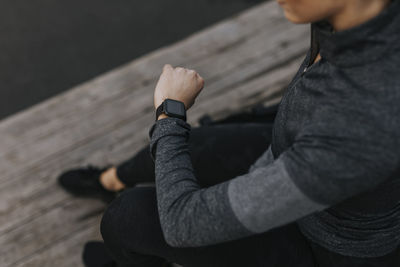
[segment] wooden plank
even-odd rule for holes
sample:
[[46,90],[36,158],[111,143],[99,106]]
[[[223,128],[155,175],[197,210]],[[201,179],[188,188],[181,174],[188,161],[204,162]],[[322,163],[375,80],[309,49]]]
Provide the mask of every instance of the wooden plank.
[[80,231],[75,234],[71,235],[64,239],[58,242],[54,242],[50,247],[42,249],[30,257],[30,256],[24,258],[15,263],[14,267],[55,267],[53,266],[62,267],[69,267],[73,266],[78,267],[83,267],[82,258],[81,258],[84,245],[87,241],[92,240],[102,240],[99,231],[99,218],[95,223]]
[[0,236],[0,247],[2,248],[0,254],[0,266],[15,266],[17,261],[27,258],[41,250],[51,247],[54,243],[62,241],[75,233],[84,229],[98,221],[98,217],[104,209],[104,204],[94,200],[86,200],[87,205],[82,205],[82,200],[78,199],[71,199],[63,204],[46,212],[39,217],[32,219],[27,223],[16,228],[10,231],[5,235]]
[[[204,72],[211,71],[215,76],[204,74],[205,78],[207,78],[207,83],[211,83],[215,80],[218,80],[221,73],[219,70],[229,69],[228,63],[234,66],[244,64],[249,60],[248,57],[240,56],[247,53],[244,51],[239,51],[235,50],[229,55],[218,57],[223,60],[216,61],[211,57],[212,64],[208,61],[199,66],[195,66],[196,69],[204,69]],[[2,154],[3,156],[1,159],[0,164],[5,164],[9,165],[10,163],[19,164],[22,162],[26,163],[26,159],[15,153],[18,148],[22,146],[26,147],[27,144],[36,144],[40,146],[35,140],[43,140],[52,133],[62,130],[57,127],[53,130],[39,124],[37,124],[34,133],[39,132],[42,134],[38,136],[28,134],[28,135],[25,139],[21,138],[19,144],[14,151],[4,147]],[[88,125],[84,128],[80,127],[81,132],[85,129],[93,130],[89,127],[91,122],[87,118],[93,117],[95,113],[97,117],[102,117],[102,111],[104,114],[104,106],[114,106],[114,102],[110,101],[106,103],[99,103],[95,101],[91,103],[87,103],[85,109],[82,109],[82,116],[71,116],[63,119],[57,118],[52,120],[66,128],[70,125],[79,125],[79,120],[87,119]],[[151,91],[154,87],[156,80],[153,80],[151,85],[140,89],[140,90],[132,88],[131,94],[141,95],[143,94],[142,90],[145,92]],[[252,59],[256,59],[264,50],[256,47],[252,50],[251,43],[241,47],[241,50],[246,49],[248,51],[261,51],[252,56]],[[15,132],[24,132],[22,129],[26,124],[17,127],[19,124],[13,127]],[[60,109],[66,106],[73,106],[74,100],[60,105]],[[276,49],[277,45],[273,43],[263,45],[268,48],[271,52],[271,47]],[[282,43],[289,41],[278,37],[273,39],[281,40]],[[255,43],[259,45],[264,43],[259,39]],[[290,32],[285,32],[281,35],[290,35]],[[219,66],[222,64],[226,64],[225,68]],[[32,158],[30,155],[22,154],[27,156],[28,158]],[[225,59],[231,59],[227,63]],[[125,98],[134,96],[123,96]],[[271,33],[268,33],[264,36],[268,36]],[[104,117],[108,119],[110,115]],[[86,119],[81,117],[86,115]],[[31,148],[26,150],[33,151]],[[214,65],[219,68],[213,68]],[[76,108],[74,112],[78,112]],[[252,53],[247,52],[248,55]],[[264,40],[268,37],[265,37]]]
[[[90,106],[95,111],[89,112],[83,109],[80,110],[71,123],[66,119],[64,128],[60,129],[56,134],[48,134],[46,133],[38,138],[27,138],[27,143],[22,144],[24,153],[17,153],[21,151],[20,146],[0,156],[0,168],[6,170],[0,179],[0,183],[5,180],[9,180],[8,175],[17,172],[24,172],[25,165],[29,169],[33,165],[47,160],[48,157],[52,157],[52,147],[58,147],[58,150],[66,150],[69,148],[100,135],[129,119],[142,110],[152,112],[152,96],[156,81],[154,80],[151,85],[131,91],[131,94],[107,103],[100,105],[93,101]],[[205,78],[207,85],[201,97],[207,98],[219,93],[222,89],[231,87],[233,82],[238,82],[247,79],[258,72],[267,70],[303,53],[308,43],[303,37],[308,29],[303,28],[297,29],[292,27],[284,31],[279,32],[274,39],[274,42],[266,40],[264,46],[270,48],[262,54],[256,53],[249,61],[247,57],[241,57],[239,51],[233,50],[234,54],[221,55],[220,60],[232,58],[231,61],[235,62],[234,69],[230,69],[227,65],[225,73],[214,57],[198,66],[195,69],[202,70],[207,74],[207,70],[219,74],[208,79],[206,74]],[[290,43],[284,47],[277,47],[276,43]],[[18,168],[6,168],[11,166],[18,166]],[[243,59],[235,61],[235,58]],[[245,50],[246,46],[240,48]],[[259,40],[258,43],[264,43]]]
[[[114,98],[120,98],[124,93],[128,92],[133,88],[145,86],[155,78],[160,71],[160,65],[167,62],[176,65],[185,65],[191,62],[196,62],[212,54],[217,54],[222,51],[245,40],[249,36],[253,36],[270,25],[276,26],[276,22],[282,20],[281,12],[276,4],[269,3],[259,5],[230,19],[224,21],[212,27],[194,34],[175,44],[160,49],[135,61],[80,86],[32,108],[29,113],[23,112],[4,121],[0,126],[0,147],[19,144],[20,138],[37,131],[37,125],[55,124],[54,118],[61,118],[69,115],[77,109],[84,108],[95,99],[97,103],[105,103]],[[14,126],[20,122],[25,126],[22,130]],[[70,105],[63,105],[67,101]]]
[[[61,95],[14,116],[0,123],[0,210],[0,266],[51,266],[55,262],[61,266],[79,265],[80,259],[70,256],[77,253],[77,245],[93,235],[93,229],[97,224],[98,216],[86,216],[104,207],[99,202],[72,198],[57,187],[55,179],[61,170],[90,163],[97,165],[119,162],[127,158],[147,144],[147,133],[153,121],[152,93],[163,64],[167,63],[197,69],[206,80],[206,86],[193,108],[189,112],[189,121],[194,127],[198,118],[207,112],[217,119],[260,102],[275,103],[280,100],[282,90],[294,74],[308,46],[308,27],[290,25],[283,17],[275,3],[263,3],[241,14],[175,44],[156,51]],[[63,252],[65,256],[59,259]]]

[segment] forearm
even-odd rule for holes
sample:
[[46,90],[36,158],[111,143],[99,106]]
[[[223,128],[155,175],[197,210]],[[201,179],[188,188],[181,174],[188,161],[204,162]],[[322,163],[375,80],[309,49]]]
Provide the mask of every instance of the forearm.
[[238,236],[244,236],[252,234],[236,219],[230,206],[227,192],[229,183],[224,183],[205,189],[200,188],[193,172],[187,141],[190,131],[190,125],[176,118],[157,121],[151,140],[152,155],[155,159],[156,186],[160,221],[167,243],[173,246],[185,247],[206,245],[234,239]]

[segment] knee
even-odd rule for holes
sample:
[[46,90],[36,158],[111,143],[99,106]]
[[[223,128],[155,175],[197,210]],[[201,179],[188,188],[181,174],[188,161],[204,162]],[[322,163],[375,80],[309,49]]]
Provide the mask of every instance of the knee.
[[155,237],[160,230],[156,203],[155,188],[132,188],[124,192],[111,203],[106,210],[102,218],[100,228],[101,233],[106,246],[112,253],[116,250],[120,252],[123,251],[134,251],[138,252],[152,246],[145,240],[150,240]]

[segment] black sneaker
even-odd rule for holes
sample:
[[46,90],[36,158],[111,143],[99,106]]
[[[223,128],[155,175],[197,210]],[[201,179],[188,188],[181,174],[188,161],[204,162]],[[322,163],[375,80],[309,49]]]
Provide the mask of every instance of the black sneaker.
[[104,188],[100,182],[100,175],[109,167],[101,169],[93,166],[89,166],[84,168],[75,169],[67,171],[58,177],[58,183],[68,192],[76,196],[83,197],[91,197],[98,198],[106,202],[106,203],[110,203],[118,194],[118,192],[111,191]]

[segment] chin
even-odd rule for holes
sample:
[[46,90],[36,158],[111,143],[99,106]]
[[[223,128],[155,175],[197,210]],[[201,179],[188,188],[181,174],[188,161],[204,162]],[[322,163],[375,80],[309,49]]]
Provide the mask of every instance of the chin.
[[298,16],[296,16],[291,13],[285,11],[284,13],[286,18],[286,19],[295,24],[301,24],[310,23],[313,21],[303,18],[302,18]]

